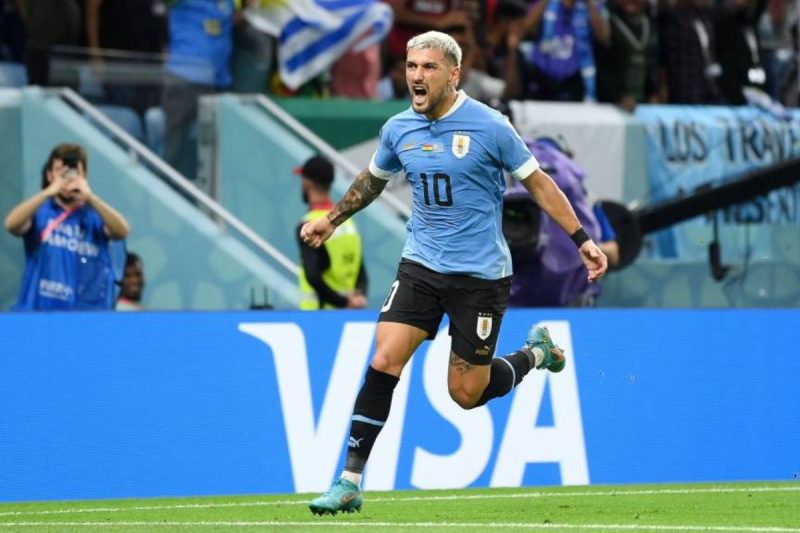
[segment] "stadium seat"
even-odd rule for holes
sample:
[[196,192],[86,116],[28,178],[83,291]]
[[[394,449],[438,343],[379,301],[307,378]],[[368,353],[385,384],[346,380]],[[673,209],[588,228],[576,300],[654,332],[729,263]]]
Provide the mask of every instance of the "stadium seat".
[[103,98],[104,94],[103,86],[92,69],[91,65],[83,65],[78,68],[78,91],[84,98],[95,99]]
[[116,105],[102,104],[96,106],[96,108],[129,134],[141,142],[145,142],[145,134],[142,119],[136,111],[128,107]]
[[13,87],[18,88],[27,86],[27,73],[23,64],[22,63],[8,62],[0,62],[0,87]]
[[146,145],[159,157],[163,157],[165,146],[166,122],[166,115],[162,107],[151,107],[145,111],[144,118]]

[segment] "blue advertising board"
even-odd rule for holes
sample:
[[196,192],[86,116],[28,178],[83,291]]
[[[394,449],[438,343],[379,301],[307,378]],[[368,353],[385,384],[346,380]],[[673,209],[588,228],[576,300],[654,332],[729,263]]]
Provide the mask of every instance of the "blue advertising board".
[[[340,469],[350,412],[374,343],[376,313],[371,311],[322,312],[1,314],[0,325],[0,501],[303,492],[323,491]],[[800,472],[800,361],[798,345],[800,314],[797,310],[511,310],[504,320],[498,352],[516,351],[532,322],[546,324],[570,357],[566,370],[558,375],[535,371],[511,394],[475,410],[463,411],[447,396],[446,374],[449,339],[445,329],[416,353],[395,392],[392,414],[374,450],[364,481],[365,489],[425,488],[791,479]]]

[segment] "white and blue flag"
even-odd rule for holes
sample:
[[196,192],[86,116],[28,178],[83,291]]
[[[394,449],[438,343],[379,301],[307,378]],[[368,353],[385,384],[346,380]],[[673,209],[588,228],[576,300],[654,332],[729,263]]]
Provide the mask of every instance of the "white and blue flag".
[[375,0],[265,0],[259,6],[247,8],[244,12],[245,17],[255,28],[278,38],[278,57],[280,78],[287,87],[294,90],[326,70],[348,50],[361,51],[385,38],[392,26],[394,13],[388,4]]

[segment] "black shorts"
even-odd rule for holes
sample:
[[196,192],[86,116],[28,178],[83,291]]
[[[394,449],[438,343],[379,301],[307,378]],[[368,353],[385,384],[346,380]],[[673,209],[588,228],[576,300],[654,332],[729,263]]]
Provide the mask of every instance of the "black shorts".
[[418,263],[404,259],[400,263],[397,276],[382,307],[379,321],[401,323],[417,327],[428,333],[428,340],[436,337],[443,314],[447,314],[450,320],[449,332],[452,338],[452,351],[467,362],[479,365],[489,364],[494,354],[502,319],[508,304],[511,281],[510,276],[493,281],[460,274],[443,274],[433,271]]

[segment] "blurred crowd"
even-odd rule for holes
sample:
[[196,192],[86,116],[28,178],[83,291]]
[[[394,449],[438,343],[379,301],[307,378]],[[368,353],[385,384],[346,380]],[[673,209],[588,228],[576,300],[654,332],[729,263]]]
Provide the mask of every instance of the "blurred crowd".
[[[632,112],[639,103],[710,105],[740,105],[767,101],[788,107],[797,106],[800,0],[379,0],[325,3],[305,0],[0,0],[0,65],[18,65],[30,85],[72,87],[94,103],[123,106],[145,117],[154,108],[165,115],[163,157],[187,177],[195,177],[198,99],[204,95],[225,91],[308,97],[383,100],[408,98],[405,77],[406,43],[412,36],[430,30],[444,31],[455,38],[463,50],[460,87],[472,97],[502,110],[509,99],[575,102],[606,102]],[[13,210],[5,224],[12,233],[26,237],[30,255],[35,243],[73,230],[61,223],[42,234],[39,211],[66,209],[75,194],[91,198],[99,207],[95,222],[98,243],[106,246],[108,238],[124,237],[117,214],[92,194],[85,180],[69,181],[60,174],[64,154],[51,155],[42,191]],[[144,280],[141,260],[131,253],[125,266],[122,309],[139,309]],[[590,305],[596,294],[577,282],[547,301],[549,305]],[[599,242],[614,244],[615,236],[603,230],[604,215],[587,201],[585,226],[597,228]],[[582,171],[557,151],[539,154],[571,170],[554,174],[574,177],[575,190],[582,191]],[[516,292],[524,305],[545,301],[542,294],[530,295],[522,275]],[[321,298],[317,305],[361,307],[364,303]],[[78,294],[81,284],[62,275],[63,294]],[[111,291],[106,286],[96,299],[106,305]],[[314,274],[305,287],[320,293]],[[315,205],[320,209],[328,189],[320,190]],[[63,183],[84,184],[76,194]],[[531,147],[550,151],[547,143]],[[85,172],[86,154],[78,158]],[[303,176],[309,184],[314,181],[307,171]],[[42,284],[30,282],[31,292]]]
[[[415,34],[434,29],[453,34],[465,50],[461,85],[469,95],[491,104],[516,99],[610,102],[630,110],[640,102],[737,105],[746,103],[743,87],[756,87],[786,106],[797,105],[798,3],[788,0],[385,0],[365,0],[360,4],[389,4],[393,18],[388,33],[370,46],[344,48],[325,58],[324,69],[299,85],[280,68],[281,44],[298,46],[284,35],[287,16],[266,21],[278,28],[271,36],[257,20],[276,16],[273,0],[0,0],[0,60],[24,63],[30,85],[68,85],[81,83],[51,64],[82,51],[93,66],[90,74],[99,80],[104,100],[124,104],[140,111],[162,102],[173,108],[170,127],[184,127],[199,95],[220,90],[308,96],[384,99],[405,97],[404,66],[406,40]],[[133,81],[129,68],[114,70],[115,63],[133,60],[154,66],[150,77],[144,68]],[[296,13],[318,5],[311,0],[296,0]]]
[[253,0],[0,0],[0,61],[23,64],[29,85],[71,86],[95,104],[123,106],[141,116],[148,132],[155,131],[157,152],[185,176],[196,177],[196,121],[199,97],[221,91],[264,93],[275,96],[338,97],[379,100],[405,98],[405,45],[410,36],[430,30],[444,31],[455,37],[464,51],[460,86],[468,95],[502,110],[508,100],[607,102],[632,112],[638,103],[649,103],[796,106],[798,93],[798,1],[780,0],[354,0],[347,2]]

